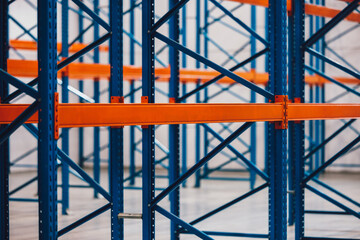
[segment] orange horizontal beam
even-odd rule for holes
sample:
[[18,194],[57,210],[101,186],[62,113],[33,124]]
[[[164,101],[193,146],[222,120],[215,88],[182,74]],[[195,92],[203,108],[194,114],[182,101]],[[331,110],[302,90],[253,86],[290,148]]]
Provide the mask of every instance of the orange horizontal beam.
[[[58,72],[58,78],[63,74],[67,74],[70,79],[91,79],[95,78],[108,80],[110,77],[110,66],[106,64],[73,63]],[[38,74],[38,66],[37,61],[25,60],[18,60],[8,59],[8,72],[12,75],[19,77],[28,77],[35,78]],[[200,80],[200,81],[205,82],[210,80],[219,75],[218,72],[211,70],[202,70],[180,69],[180,82],[194,83]],[[236,72],[234,73],[256,84],[265,85],[268,81],[268,73],[260,73],[253,71],[248,72]],[[141,67],[129,66],[124,66],[123,68],[124,80],[137,80],[142,78],[142,71]],[[312,85],[320,85],[330,83],[327,79],[315,75],[305,77],[305,83]],[[155,74],[159,81],[169,81],[170,75],[170,68],[155,68]],[[335,77],[334,79],[345,84],[359,84],[359,80],[355,78]],[[231,84],[235,81],[227,77],[226,76],[217,82],[219,83],[226,84]]]
[[[19,50],[37,50],[37,42],[32,41],[20,40],[10,40],[10,42],[9,43],[12,48]],[[69,52],[73,53],[77,52],[81,50],[87,46],[87,44],[79,43],[74,43],[73,45],[69,47]],[[109,50],[108,46],[105,46],[101,45],[98,47],[100,51],[107,51]],[[57,43],[57,47],[58,51],[61,51],[62,47],[62,45],[61,43]]]
[[[279,103],[275,103],[229,104],[125,104],[59,104],[59,128],[82,127],[107,126],[138,125],[185,124],[204,123],[237,122],[281,121],[283,116],[283,106]],[[341,119],[360,118],[360,104],[310,104],[288,103],[288,121],[331,119]],[[19,104],[4,104],[0,106],[0,124],[9,124],[26,109],[29,105]],[[26,123],[38,123],[38,115],[35,114]]]
[[[313,4],[305,4],[305,14],[310,15],[322,17],[331,18],[335,17],[341,10]],[[226,0],[229,1],[248,4],[257,6],[268,7],[268,0]],[[358,13],[352,13],[345,19],[348,21],[356,22],[360,23],[360,14]],[[288,11],[289,13],[291,10],[291,5],[289,0],[287,5]],[[351,2],[351,0],[350,0],[346,0],[344,1]]]

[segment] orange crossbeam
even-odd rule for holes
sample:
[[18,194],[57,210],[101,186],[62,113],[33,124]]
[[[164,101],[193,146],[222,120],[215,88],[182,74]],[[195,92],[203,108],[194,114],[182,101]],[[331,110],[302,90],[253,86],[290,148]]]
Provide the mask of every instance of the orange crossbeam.
[[[33,41],[19,40],[10,40],[10,43],[9,43],[12,48],[19,50],[37,50],[37,43]],[[69,47],[69,52],[73,53],[77,52],[81,50],[87,46],[87,44],[79,43],[74,43],[73,45]],[[107,51],[109,50],[108,46],[101,45],[98,47],[100,51]],[[57,43],[57,47],[58,51],[61,51],[62,47],[62,45],[61,43]]]
[[[69,76],[70,79],[91,79],[96,78],[106,80],[110,79],[110,66],[106,64],[73,63],[58,72],[58,78],[64,73]],[[18,60],[8,59],[8,70],[9,74],[19,77],[26,77],[35,78],[38,74],[38,66],[37,61],[25,60]],[[194,83],[200,80],[200,81],[205,82],[210,80],[219,75],[218,72],[211,70],[198,70],[180,69],[180,78],[181,82]],[[268,73],[260,73],[253,71],[248,72],[236,72],[234,73],[256,84],[265,85],[268,81]],[[129,66],[124,66],[123,68],[124,80],[137,80],[142,78],[142,71],[141,67]],[[310,85],[322,85],[330,82],[324,78],[316,75],[305,77],[305,82]],[[156,68],[155,74],[158,79],[157,81],[169,81],[170,75],[170,68]],[[345,84],[359,84],[359,80],[355,78],[335,77],[334,79]],[[231,84],[235,81],[227,77],[226,76],[217,82],[219,83],[226,84]]]
[[[341,10],[312,4],[305,4],[305,14],[310,15],[322,17],[331,18],[335,17]],[[226,0],[229,1],[248,4],[257,6],[268,7],[268,0]],[[358,13],[350,13],[349,16],[345,18],[348,21],[356,22],[360,23],[360,14]],[[290,1],[288,1],[287,8],[288,8],[288,12],[291,12],[291,6]],[[349,2],[352,0],[346,0],[345,1]]]
[[[83,104],[59,104],[59,128],[83,127],[137,125],[185,124],[204,123],[235,122],[252,122],[269,121],[274,122],[283,120],[283,105],[280,103],[275,103],[229,104],[134,104]],[[360,104],[317,104],[289,103],[287,111],[289,121],[332,119],[345,119],[360,118]],[[26,109],[29,105],[19,104],[2,104],[0,107],[0,124],[9,124]],[[38,115],[35,114],[26,123],[38,123]]]

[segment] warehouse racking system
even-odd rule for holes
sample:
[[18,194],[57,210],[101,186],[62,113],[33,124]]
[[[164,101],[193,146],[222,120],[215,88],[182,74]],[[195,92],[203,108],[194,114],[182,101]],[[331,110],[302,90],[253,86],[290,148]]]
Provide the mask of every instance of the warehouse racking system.
[[[325,97],[325,83],[331,82],[358,96],[357,82],[360,78],[359,71],[343,58],[342,65],[325,55],[330,42],[356,29],[360,21],[358,9],[359,0],[343,1],[343,9],[332,9],[323,2],[243,0],[232,0],[234,9],[228,10],[226,3],[213,0],[197,1],[196,44],[195,51],[187,47],[186,5],[190,0],[170,0],[168,12],[156,17],[156,4],[154,0],[139,2],[131,0],[127,11],[123,11],[123,1],[110,0],[108,10],[102,13],[98,1],[71,0],[78,8],[69,7],[69,0],[61,0],[61,44],[57,38],[57,0],[38,1],[36,8],[38,17],[37,26],[28,29],[7,12],[16,1],[1,1],[1,32],[0,63],[1,103],[0,108],[1,136],[1,238],[9,239],[9,200],[24,200],[11,198],[8,185],[10,164],[9,153],[9,137],[22,125],[38,139],[38,175],[18,188],[15,192],[34,182],[38,181],[38,199],[26,199],[39,202],[39,239],[56,239],[107,210],[111,211],[111,233],[113,239],[123,239],[123,221],[128,215],[123,212],[124,170],[124,127],[130,126],[130,175],[128,179],[133,186],[136,177],[141,175],[143,239],[155,239],[155,211],[171,221],[170,239],[179,239],[181,234],[193,234],[203,239],[214,239],[210,236],[222,236],[287,239],[287,221],[295,226],[295,239],[315,239],[304,235],[304,213],[331,214],[347,214],[360,218],[359,213],[347,206],[346,201],[358,206],[358,202],[319,180],[317,176],[336,160],[352,149],[360,140],[359,136],[326,161],[323,149],[326,144],[352,125],[360,115],[360,104],[329,104]],[[209,168],[208,162],[227,147],[236,157],[227,161],[239,161],[250,171],[250,191],[189,223],[180,218],[180,187],[191,175],[196,174],[196,186],[200,188],[200,179],[207,178],[209,173],[221,169],[226,163],[214,169]],[[264,189],[269,190],[269,231],[263,234],[210,231],[200,231],[194,225]],[[62,229],[57,228],[57,203],[61,201],[62,213],[66,214],[69,204],[69,175],[71,171],[94,189],[94,196],[101,194],[109,203]],[[208,32],[211,13],[209,5],[223,12],[223,16],[231,19],[235,25],[228,26],[235,30],[245,29],[251,48],[250,57],[240,62],[233,59],[236,54],[228,52],[213,40]],[[84,164],[83,134],[80,130],[79,165],[69,157],[69,128],[94,127],[93,178],[80,167]],[[251,99],[246,103],[208,103],[211,97],[205,89],[217,82],[221,83],[219,94],[230,93],[229,88],[237,82],[251,90]],[[100,127],[109,127],[109,192],[100,185]],[[338,212],[304,211],[305,188],[344,210]],[[124,31],[130,39],[130,65],[135,65],[135,44],[141,45],[141,66],[123,66],[123,20],[125,14],[130,14],[130,32]],[[266,161],[264,170],[256,165],[256,122],[269,122],[266,126]],[[186,161],[186,124],[196,124],[196,164],[188,167]],[[155,195],[155,165],[169,159],[167,166],[169,185]],[[208,49],[210,42],[237,64],[229,69],[212,61]],[[247,151],[251,152],[250,159],[230,144],[247,130],[251,132]],[[9,39],[9,20],[15,21],[34,42]],[[69,44],[69,10],[79,13],[79,36]],[[25,49],[37,51],[37,61],[8,59],[10,46],[18,54]],[[142,133],[142,171],[135,171],[136,131],[138,125]],[[326,139],[324,120],[352,118]],[[157,103],[155,82],[169,82],[168,96],[170,103]],[[256,8],[266,8],[266,37],[261,36],[256,29]],[[244,4],[252,4],[250,26],[231,13]],[[356,22],[354,26],[326,42],[325,34],[344,21]],[[169,125],[169,144],[168,149],[154,137],[157,125]],[[109,103],[100,103],[100,79],[109,80]],[[142,43],[135,38],[135,9],[141,9],[142,16],[141,29]],[[164,49],[168,48],[169,67],[159,59],[161,49],[155,55],[155,42],[163,42]],[[325,63],[341,70],[351,77],[335,77],[326,74]],[[84,95],[84,79],[94,79],[94,98]],[[311,185],[310,180],[340,196],[345,202],[338,201]],[[21,94],[25,94],[36,100],[31,104],[17,104],[12,101]],[[220,133],[229,128],[225,123],[246,122],[224,138]],[[62,200],[57,197],[57,167],[61,167]],[[84,45],[83,34],[93,27],[93,42]],[[76,93],[83,103],[69,103],[68,91]],[[164,151],[166,156],[159,160],[155,158],[155,145]],[[267,59],[262,73],[255,60],[261,56]],[[100,64],[100,52],[108,53],[109,64]],[[79,90],[69,86],[69,79],[79,79]],[[191,58],[196,60],[196,70],[187,68],[186,63]],[[169,195],[170,210],[158,205]],[[60,104],[56,85],[60,76],[62,88]],[[83,63],[83,56],[92,51],[91,63]],[[219,123],[223,128],[217,132],[207,123]],[[305,14],[309,15],[309,33],[305,34]],[[191,95],[196,95],[196,103],[183,104]],[[129,94],[124,94],[124,79],[129,81]],[[219,146],[209,146],[211,137],[220,141]],[[312,104],[305,103],[305,83],[310,91],[306,99]],[[61,149],[56,146],[60,130],[61,128]],[[261,185],[255,185],[256,175],[264,181]],[[27,83],[17,78],[28,77],[35,79]],[[182,123],[182,151],[180,152],[180,127]],[[139,101],[134,93],[141,90],[141,105]],[[256,103],[257,96],[264,98],[266,103]],[[250,64],[251,71],[237,70]],[[87,27],[82,26],[85,18],[92,23]],[[196,87],[189,91],[186,86],[195,83]],[[129,97],[131,104],[124,104],[124,97]],[[9,84],[18,89],[9,93]],[[308,124],[309,133],[305,134],[305,120]],[[168,23],[168,32],[160,30]],[[37,27],[37,37],[30,32]],[[137,80],[141,80],[141,87],[135,87]],[[100,36],[100,27],[107,32]],[[342,57],[330,48],[334,56]],[[180,83],[184,94],[180,96]],[[306,135],[310,143],[304,143]],[[212,18],[216,23],[222,19]],[[203,89],[203,100],[199,94]],[[203,52],[200,43],[203,38]],[[109,39],[111,44],[103,45]],[[182,161],[180,172],[180,153]]]

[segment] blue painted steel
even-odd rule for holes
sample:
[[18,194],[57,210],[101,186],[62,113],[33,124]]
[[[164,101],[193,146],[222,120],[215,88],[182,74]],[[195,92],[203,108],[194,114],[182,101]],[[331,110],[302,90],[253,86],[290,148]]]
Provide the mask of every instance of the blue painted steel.
[[12,190],[8,193],[9,195],[9,196],[14,194],[22,189],[26,187],[32,183],[38,180],[38,177],[36,176],[32,178],[19,186]]
[[268,186],[268,183],[265,183],[257,187],[235,199],[205,214],[190,222],[189,224],[194,225],[224,210],[228,208],[257,193],[264,189]]
[[332,157],[328,160],[322,165],[314,171],[304,179],[302,180],[301,184],[305,184],[315,176],[321,172],[327,167],[333,163],[336,160],[351,149],[354,146],[359,142],[360,142],[360,136],[359,136],[356,138],[342,149],[338,152]]
[[182,46],[176,42],[157,32],[153,35],[160,40],[174,47],[190,56],[199,61],[230,78],[257,93],[265,97],[266,98],[271,99],[275,98],[273,94],[254,84],[241,77],[226,69],[220,66],[200,55],[194,52],[187,48]]
[[349,15],[354,10],[358,7],[358,2],[359,4],[360,0],[354,0],[348,5],[339,13],[322,27],[321,29],[314,34],[307,40],[303,43],[302,47],[309,47],[324,36],[324,35],[332,29],[339,23]]
[[8,15],[8,18],[12,20],[15,24],[23,30],[25,34],[29,36],[36,42],[37,42],[37,38],[32,34],[31,33],[28,29],[26,29],[23,25],[10,15]]
[[[187,137],[188,139],[187,132],[187,126],[188,125],[184,124],[182,126],[182,144],[181,142],[182,148],[181,157],[182,169],[181,171],[183,175],[187,170]],[[182,93],[185,94],[186,92],[186,83],[183,83],[182,86]],[[185,187],[186,187],[186,181],[184,181],[182,186]]]
[[270,237],[266,234],[247,233],[242,233],[224,232],[206,231],[204,231],[204,233],[209,235],[212,236],[212,235],[215,236],[233,237],[238,237],[255,238],[266,238]]
[[24,93],[25,93],[35,99],[39,99],[39,95],[37,91],[31,87],[14,77],[9,74],[5,71],[1,69],[0,70],[0,76],[2,80],[14,86]]
[[174,222],[186,229],[189,233],[191,233],[201,238],[202,239],[211,240],[214,239],[208,236],[203,232],[195,228],[189,224],[185,222],[173,214],[167,211],[159,206],[155,206],[156,211],[158,212],[169,219],[173,222]]
[[228,10],[218,2],[215,0],[208,0],[210,1],[222,11],[227,14],[228,18],[229,17],[242,27],[247,31],[255,38],[265,45],[264,46],[268,47],[269,45],[268,41],[267,41],[258,34],[257,33],[238,18],[236,17]]
[[[7,140],[0,144],[0,240],[9,240],[9,167],[9,141]],[[0,4],[0,69],[7,72],[8,46],[8,2],[3,0]],[[9,89],[8,88],[8,84],[2,79],[0,79],[0,103],[7,97]],[[7,127],[5,125],[0,125],[0,133]]]
[[[360,72],[359,70],[350,63],[343,57],[339,54],[332,48],[328,46],[326,46],[326,50],[327,50],[333,54],[334,54],[334,56],[341,60],[343,63],[354,71],[356,72]],[[322,61],[323,65],[325,65],[325,61]],[[324,52],[320,53],[323,55],[324,55]]]
[[[197,124],[195,126],[195,160],[197,164],[200,161],[201,157],[201,140],[200,135],[201,137],[201,131],[200,126],[201,125]],[[195,183],[194,187],[199,188],[201,183],[201,169],[195,172]],[[201,99],[200,92],[197,92],[196,95],[196,102],[199,103],[200,103]],[[200,81],[198,81],[196,87],[198,88],[200,85]]]
[[[257,157],[256,155],[257,149],[257,143],[256,139],[257,139],[256,123],[251,127],[250,132],[250,160],[255,166]],[[256,32],[257,26],[256,16],[257,11],[256,6],[251,6],[251,29],[255,32]],[[256,53],[256,40],[255,38],[252,34],[250,39],[251,43],[251,55],[257,54]],[[253,190],[256,182],[256,176],[255,172],[251,171],[250,172],[250,188]],[[251,104],[256,102],[256,94],[253,92],[251,92],[250,100]],[[251,69],[255,71],[256,67],[257,67],[256,60],[255,58],[255,60],[251,62]]]
[[49,0],[47,1],[38,1],[38,44],[44,47],[38,48],[39,74],[39,82],[38,87],[40,95],[40,106],[39,117],[41,120],[38,125],[39,129],[38,152],[38,184],[39,206],[39,239],[48,240],[53,240],[57,239],[57,182],[56,159],[56,141],[54,137],[54,95],[56,90],[57,68],[57,49],[56,26],[56,0]]
[[312,192],[323,198],[329,202],[342,209],[348,213],[360,219],[360,213],[357,212],[353,210],[336,200],[330,197],[322,192],[311,186],[307,184],[306,183],[306,188]]
[[58,149],[57,148],[58,156],[61,160],[61,161],[66,163],[72,168],[88,183],[98,192],[106,199],[109,201],[111,201],[111,197],[108,192],[104,189],[92,178],[82,169],[74,162],[70,159],[68,155],[63,152],[62,150]]
[[316,183],[332,192],[344,199],[357,206],[358,207],[360,207],[360,203],[347,196],[339,191],[330,186],[316,178],[311,179]]
[[[289,190],[295,193],[289,195],[289,202],[288,206],[289,210],[289,225],[295,225],[295,240],[302,239],[304,235],[304,191],[299,183],[303,179],[305,168],[302,156],[304,156],[304,152],[305,122],[289,122]],[[304,64],[304,53],[300,46],[304,43],[304,34],[305,30],[304,25],[304,1],[292,1],[293,11],[289,18],[289,95],[290,99],[298,98],[303,103],[305,99]]]
[[[123,219],[118,219],[118,214],[124,211],[123,179],[124,179],[123,173],[124,169],[123,162],[124,162],[123,155],[123,128],[110,128],[110,149],[109,174],[110,184],[111,206],[111,239],[122,240],[124,239],[124,232]],[[123,10],[123,2],[118,0],[110,0],[110,23],[112,34],[110,40],[110,63],[111,67],[110,84],[110,96],[117,96],[122,97],[123,95],[123,31],[122,33],[123,25],[123,18],[122,14]]]
[[[130,138],[130,148],[129,159],[130,163],[129,168],[129,175],[134,177],[130,179],[129,183],[132,187],[135,183],[135,173],[136,169],[135,158],[135,128],[134,126],[130,126],[129,132]],[[130,35],[135,36],[135,12],[136,1],[134,0],[130,0],[130,7],[131,11],[129,11],[129,15],[130,21],[129,20]],[[133,38],[130,38],[129,55],[130,59],[130,65],[134,65],[135,63],[135,42]],[[130,103],[134,103],[135,101],[135,82],[133,79],[130,83]]]
[[305,65],[305,68],[310,71],[317,74],[322,77],[339,86],[356,95],[359,97],[360,97],[360,93],[356,91],[352,88],[336,80],[331,77],[328,76],[320,71],[319,71],[312,67],[307,65]]
[[[79,128],[79,140],[78,147],[79,150],[78,154],[80,168],[84,166],[85,157],[84,159],[84,128]],[[82,32],[83,31],[84,19],[81,13],[82,13],[82,10],[78,10],[80,11],[80,13],[78,17],[78,28],[79,32]],[[82,92],[84,91],[84,84],[82,80],[79,80],[79,91]],[[83,43],[83,34],[81,34],[79,38],[79,43]],[[83,57],[79,57],[79,62],[83,62]],[[79,101],[82,102],[82,98],[80,98]]]
[[[196,87],[197,88],[184,95],[179,99],[179,102],[183,102],[182,101],[196,93],[214,83],[222,78],[226,76],[226,74],[221,73],[216,77],[208,81],[200,86],[200,85]],[[247,59],[243,61],[228,70],[231,72],[235,71],[240,68],[244,66],[252,61],[257,58],[263,55],[268,52],[269,48],[266,48],[253,55]]]
[[244,123],[243,125],[227,138],[211,151],[210,151],[208,155],[203,158],[194,165],[185,173],[180,177],[172,184],[169,186],[162,192],[154,198],[151,202],[151,206],[154,206],[165,197],[179,186],[182,182],[188,178],[197,171],[206,163],[209,161],[216,155],[226,147],[235,139],[252,125],[252,123]]
[[[108,40],[111,35],[110,33],[107,33],[92,43],[88,45],[79,51],[75,53],[68,58],[61,62],[57,65],[57,69],[59,70],[65,67],[79,58],[103,43]],[[22,91],[18,90],[9,95],[4,101],[8,103],[22,93]],[[31,86],[35,86],[38,82],[39,78],[35,78],[35,79],[29,82],[28,85]]]
[[[171,5],[171,9],[162,17],[151,27],[150,34],[153,35],[157,29],[159,29],[161,26],[175,15],[177,15],[179,11],[189,0],[183,0],[179,1],[176,1],[176,3]],[[176,25],[179,26],[179,24]]]
[[[142,166],[143,170],[142,175],[143,197],[142,202],[143,223],[142,226],[143,240],[153,240],[155,237],[155,215],[154,208],[150,205],[154,197],[155,179],[155,131],[154,126],[148,126],[142,129]],[[155,83],[154,72],[154,40],[149,33],[154,23],[154,0],[150,0],[148,1],[143,1],[142,8],[142,83],[142,95],[148,98],[148,103],[154,103],[154,87]]]
[[[176,181],[175,180],[179,178],[180,174],[180,129],[179,125],[170,125],[169,128],[169,185]],[[172,47],[169,47],[169,60],[170,70],[169,93],[169,98],[177,102],[179,95],[179,64],[179,54],[178,50]],[[177,10],[169,19],[169,38],[179,43],[180,32],[179,25],[179,13]],[[180,214],[180,189],[176,188],[170,195],[170,212],[178,218]],[[180,239],[178,231],[179,226],[175,221],[171,221],[170,232],[171,240],[176,240]],[[170,12],[182,3],[175,0],[169,0],[169,11],[167,14],[172,13]],[[188,1],[182,1],[186,3]],[[155,23],[154,27],[157,25]],[[159,23],[160,19],[157,23]]]
[[[255,165],[250,161],[242,154],[229,144],[226,147],[232,152],[246,164],[248,168],[255,172],[262,178],[266,181],[270,180],[269,179],[269,178],[266,173],[265,173],[262,171]],[[205,129],[221,142],[222,142],[226,141],[217,133],[207,125],[205,124],[201,124]]]
[[28,107],[11,123],[6,126],[0,133],[0,145],[6,141],[13,132],[14,132],[29,118],[39,109],[39,105],[40,105],[39,101],[36,101],[33,103]]
[[331,59],[327,57],[315,50],[311,48],[306,48],[306,51],[312,55],[317,57],[331,65],[337,68],[354,77],[360,80],[360,73],[358,72],[356,72],[342,65]]
[[337,130],[327,138],[320,144],[314,148],[308,153],[303,157],[304,162],[306,160],[320,149],[323,149],[328,142],[329,142],[346,129],[354,122],[357,120],[355,119],[353,119],[349,121]]
[[[275,129],[274,123],[269,126],[270,137],[269,140],[270,145],[269,150],[269,173],[270,177],[269,196],[269,239],[274,240],[283,240],[287,239],[287,158],[287,146],[286,142],[287,138],[287,131],[282,129]],[[269,0],[269,40],[270,44],[269,63],[269,79],[270,91],[275,95],[287,95],[287,73],[286,69],[287,65],[286,56],[287,56],[286,47],[287,35],[286,37],[287,17],[287,0]]]
[[[66,227],[65,227],[58,232],[58,237],[60,237],[65,234],[76,228],[90,220],[101,214],[105,212],[111,208],[111,203],[109,203],[91,213],[80,219]],[[118,239],[116,238],[111,238],[114,239]]]
[[[108,23],[107,23],[100,17],[99,16],[99,8],[97,7],[95,9],[95,6],[98,6],[96,3],[97,0],[94,0],[94,8],[94,12],[81,1],[79,0],[72,0],[79,8],[90,16],[94,21],[100,25],[106,30],[109,32],[111,31],[111,28]],[[94,26],[97,25],[96,23]]]
[[[93,168],[94,180],[99,183],[100,183],[100,128],[98,127],[94,127],[94,135],[93,150],[94,148],[93,155]],[[96,103],[100,103],[100,83],[98,78],[94,78],[94,99]],[[94,0],[93,4],[94,12],[93,12],[97,17],[100,13],[99,8],[99,0]],[[99,48],[95,48],[94,51],[94,58],[93,56],[94,63],[99,63],[100,59],[100,53]],[[96,24],[94,26],[94,30],[93,34],[94,38],[94,41],[98,39],[99,37],[99,26],[100,25]],[[95,189],[94,191],[94,197],[98,199],[98,195]]]
[[[61,27],[62,35],[62,43],[61,54],[62,58],[67,58],[69,53],[68,35],[68,31],[69,26],[68,21],[69,15],[68,17],[69,5],[68,0],[62,0],[62,23]],[[62,214],[66,214],[69,207],[69,166],[63,162],[62,167],[62,173],[61,171],[62,177]],[[69,78],[63,72],[62,79],[62,103],[69,103],[69,96],[68,92]],[[61,137],[62,143],[62,150],[67,154],[69,154],[69,129],[62,129]]]

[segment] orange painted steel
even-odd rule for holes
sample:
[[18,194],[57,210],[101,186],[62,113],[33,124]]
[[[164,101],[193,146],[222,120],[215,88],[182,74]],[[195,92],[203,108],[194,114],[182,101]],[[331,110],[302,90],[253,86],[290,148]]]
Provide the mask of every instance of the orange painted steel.
[[[234,122],[254,122],[267,121],[274,122],[283,120],[283,105],[279,103],[226,104],[175,104],[171,103],[165,104],[118,104],[114,103],[104,104],[90,104],[82,103],[80,104],[59,104],[59,118],[58,122],[60,128],[81,127],[107,126],[140,125],[184,124],[205,123]],[[287,111],[289,121],[332,119],[341,119],[360,118],[360,104],[317,104],[289,103]],[[9,124],[26,109],[29,105],[19,104],[2,104],[0,107],[0,124]],[[26,123],[38,123],[38,115],[34,114]]]
[[[92,79],[97,78],[100,80],[109,80],[110,76],[110,66],[106,64],[72,63],[65,68],[58,71],[58,77],[61,77],[63,73],[67,74],[70,79]],[[20,60],[8,59],[8,72],[12,75],[19,77],[29,77],[33,78],[37,77],[38,71],[38,66],[37,61],[25,60]],[[200,70],[180,69],[180,76],[181,82],[191,83],[195,83],[200,80],[200,81],[205,82],[210,80],[219,75],[218,72],[211,70]],[[260,73],[253,71],[248,72],[236,72],[234,73],[256,84],[265,85],[268,81],[268,73]],[[142,73],[141,67],[129,66],[124,66],[123,68],[124,80],[136,80],[141,79]],[[305,77],[305,82],[310,85],[320,85],[330,83],[328,80],[316,75],[315,75]],[[158,81],[169,81],[170,75],[170,68],[156,68],[155,73]],[[334,79],[346,84],[359,84],[359,80],[355,78],[335,77]],[[226,76],[218,81],[218,83],[225,84],[231,84],[236,82]]]
[[[10,40],[10,42],[9,43],[12,48],[19,50],[37,50],[37,43],[33,41],[19,40]],[[69,48],[69,52],[73,53],[77,52],[81,50],[87,46],[87,44],[79,43],[75,43],[70,46]],[[98,47],[100,51],[107,51],[109,50],[108,46],[102,45],[101,45]],[[58,51],[61,51],[62,45],[61,43],[58,43],[57,46]]]
[[360,104],[328,104],[324,103],[322,104],[300,103],[289,103],[288,106],[288,117],[289,121],[312,120],[322,120],[343,119],[347,119],[360,118]]
[[[335,17],[341,10],[312,4],[305,4],[305,14],[310,15],[322,17],[331,18]],[[225,0],[228,1],[242,3],[259,6],[266,7],[268,7],[268,0]],[[351,13],[348,17],[344,18],[348,21],[356,22],[360,23],[360,14],[358,13]],[[291,5],[289,0],[288,3],[288,12],[291,12]],[[350,0],[346,0],[344,1],[350,2]]]

